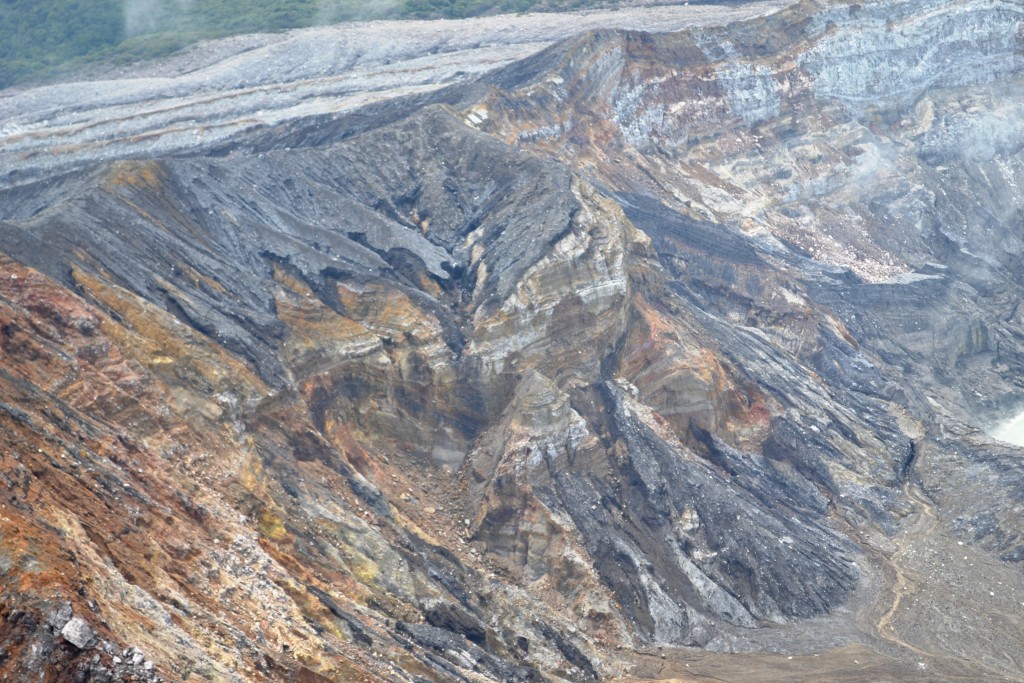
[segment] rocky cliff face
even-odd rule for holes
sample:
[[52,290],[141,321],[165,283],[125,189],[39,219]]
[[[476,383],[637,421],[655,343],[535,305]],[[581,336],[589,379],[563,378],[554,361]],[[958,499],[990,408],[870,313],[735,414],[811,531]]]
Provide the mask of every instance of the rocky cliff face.
[[[859,4],[806,2],[744,22],[664,33],[596,29],[449,87],[334,113],[298,108],[261,127],[230,125],[214,141],[148,158],[136,135],[85,140],[66,157],[41,160],[30,145],[12,148],[0,201],[0,670],[15,680],[465,680],[750,680],[904,680],[1021,679],[1021,452],[978,429],[1020,406],[1024,332],[1017,311],[1021,280],[1024,12],[1014,2],[908,0]],[[176,141],[160,117],[153,135]]]

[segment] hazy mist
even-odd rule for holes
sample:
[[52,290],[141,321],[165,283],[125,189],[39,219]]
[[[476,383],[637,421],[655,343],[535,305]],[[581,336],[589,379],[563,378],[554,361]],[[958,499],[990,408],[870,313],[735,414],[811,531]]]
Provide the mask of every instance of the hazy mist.
[[380,19],[396,16],[403,6],[402,0],[382,0],[378,1],[356,0],[317,0],[316,24],[327,24],[345,21],[355,21]]
[[[194,5],[194,0],[123,0],[124,36],[131,37],[153,33],[181,31],[190,25],[191,20],[204,20],[202,7]],[[316,0],[299,11],[299,25],[319,25],[339,22],[393,18],[400,14],[404,6],[403,0]],[[199,16],[190,16],[194,8]]]

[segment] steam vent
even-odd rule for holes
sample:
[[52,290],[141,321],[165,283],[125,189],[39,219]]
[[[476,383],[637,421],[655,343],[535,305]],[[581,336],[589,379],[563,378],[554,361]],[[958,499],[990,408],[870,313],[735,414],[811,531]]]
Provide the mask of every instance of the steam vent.
[[1024,681],[1024,446],[1024,285],[1024,5],[1018,0],[736,0],[722,4],[595,6],[582,11],[339,24],[201,42],[158,60],[89,62],[61,75],[0,90],[0,680],[15,682],[555,683],[559,681],[831,683]]

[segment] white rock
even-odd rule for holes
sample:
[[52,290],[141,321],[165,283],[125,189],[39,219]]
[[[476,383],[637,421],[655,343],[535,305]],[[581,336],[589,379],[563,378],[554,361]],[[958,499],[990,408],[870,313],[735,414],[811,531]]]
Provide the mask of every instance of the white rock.
[[70,603],[64,603],[58,608],[51,612],[47,620],[48,625],[55,631],[59,631],[69,622],[73,615],[73,612]]
[[85,649],[95,637],[95,633],[89,624],[82,618],[77,616],[70,619],[61,630],[61,634],[65,640],[80,649]]

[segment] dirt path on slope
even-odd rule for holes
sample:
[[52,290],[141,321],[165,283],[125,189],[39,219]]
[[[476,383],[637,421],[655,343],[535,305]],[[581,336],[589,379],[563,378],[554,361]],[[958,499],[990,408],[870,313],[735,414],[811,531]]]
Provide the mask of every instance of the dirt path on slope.
[[[924,671],[941,663],[949,666],[951,672],[966,668],[979,668],[985,670],[996,680],[1023,682],[1024,678],[974,659],[970,659],[938,649],[926,649],[907,641],[894,623],[901,612],[901,608],[908,610],[904,605],[905,601],[920,591],[920,584],[925,582],[907,562],[908,555],[916,551],[915,546],[930,545],[941,532],[934,506],[918,485],[907,482],[902,489],[915,508],[914,519],[906,530],[893,539],[896,549],[887,558],[883,553],[878,554],[896,578],[892,588],[892,602],[890,608],[878,619],[874,629],[878,637],[900,648],[914,653],[923,660],[918,666]],[[964,680],[976,680],[969,676]]]

